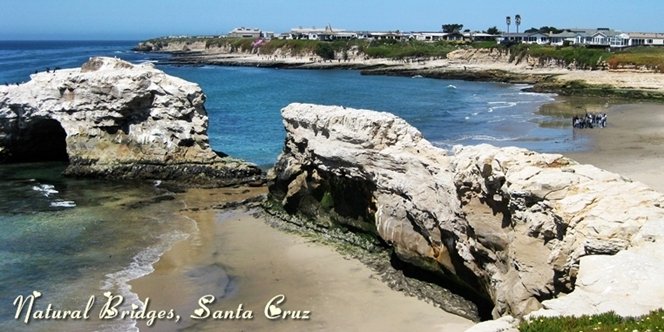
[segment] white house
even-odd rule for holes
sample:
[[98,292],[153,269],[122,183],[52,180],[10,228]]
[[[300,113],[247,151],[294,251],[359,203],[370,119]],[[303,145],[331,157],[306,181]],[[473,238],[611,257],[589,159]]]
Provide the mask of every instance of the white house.
[[258,38],[262,37],[261,30],[256,28],[252,28],[238,27],[229,32],[228,36],[230,37],[237,38]]
[[573,44],[575,43],[577,34],[573,32],[565,31],[560,33],[554,34],[553,33],[549,34],[549,41],[551,45],[559,46],[563,46],[566,42],[569,44]]
[[576,33],[575,44],[599,47],[606,47],[619,48],[629,46],[629,35],[621,32],[606,28],[599,28],[597,29],[575,29],[571,31]]
[[300,27],[291,29],[289,35],[291,36],[287,39],[296,39],[315,40],[319,40],[319,35],[325,33],[326,29],[322,28],[304,28]]
[[629,46],[664,46],[664,33],[646,33],[632,32],[628,33],[629,39]]
[[497,39],[499,43],[502,42],[525,43],[526,44],[537,44],[541,45],[550,43],[549,36],[545,34],[539,33],[504,33]]
[[431,41],[431,42],[444,40],[444,39],[447,34],[443,32],[411,32],[409,37],[416,40],[421,41],[427,41],[425,42]]
[[551,33],[547,34],[537,33],[511,33],[502,35],[496,40],[499,42],[508,42],[545,45],[552,45],[561,46],[566,44],[564,43],[593,47],[620,48],[630,46],[634,43],[641,45],[664,45],[664,34],[640,34],[638,40],[633,42],[634,36],[624,33],[606,28],[601,28],[597,29],[567,29],[560,33],[555,34]]
[[387,32],[370,32],[368,38],[368,39],[375,40],[401,40],[407,38],[407,36],[406,35],[399,32],[393,32],[389,31]]
[[294,39],[317,40],[326,41],[339,40],[343,40],[358,39],[358,33],[344,30],[342,29],[334,29],[329,25],[324,28],[302,28],[300,27],[291,29],[289,36],[285,39]]

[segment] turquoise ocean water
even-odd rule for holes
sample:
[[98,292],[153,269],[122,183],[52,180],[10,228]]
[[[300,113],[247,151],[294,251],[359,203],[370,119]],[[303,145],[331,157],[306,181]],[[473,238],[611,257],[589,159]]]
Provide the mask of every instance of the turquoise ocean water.
[[[278,110],[292,102],[307,102],[386,111],[399,115],[418,128],[435,145],[445,148],[455,144],[488,143],[501,146],[514,145],[544,152],[563,152],[583,148],[583,144],[572,139],[572,128],[542,128],[539,124],[548,119],[534,113],[541,104],[552,101],[552,96],[521,92],[522,86],[493,83],[466,82],[404,77],[362,76],[358,71],[338,70],[285,70],[256,68],[203,66],[199,67],[158,65],[168,55],[136,53],[130,50],[136,42],[0,42],[0,84],[27,81],[30,73],[56,67],[77,67],[94,55],[116,56],[135,63],[151,61],[168,73],[200,84],[208,98],[206,104],[210,121],[209,136],[213,148],[268,168],[275,160],[283,144],[284,134]],[[151,272],[151,266],[174,241],[187,237],[193,226],[191,220],[182,220],[176,213],[183,203],[172,200],[153,199],[168,194],[152,183],[135,184],[63,178],[60,174],[65,164],[0,165],[0,330],[51,330],[54,325],[34,324],[26,326],[14,320],[15,309],[11,304],[16,296],[29,294],[36,290],[43,294],[43,303],[65,306],[82,306],[90,295],[100,296],[105,290],[134,297],[126,282]],[[134,324],[130,321],[101,323],[90,322],[66,326],[78,330],[126,330]]]

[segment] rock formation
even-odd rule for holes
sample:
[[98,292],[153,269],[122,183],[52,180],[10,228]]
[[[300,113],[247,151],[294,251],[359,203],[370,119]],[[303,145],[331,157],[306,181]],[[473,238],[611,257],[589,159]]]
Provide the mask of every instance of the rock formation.
[[[287,212],[309,218],[329,227],[342,226],[378,236],[389,245],[400,259],[422,269],[434,272],[455,287],[470,288],[493,302],[493,317],[512,315],[519,317],[542,308],[545,314],[579,314],[628,308],[631,315],[664,306],[663,286],[658,280],[660,267],[655,264],[659,256],[648,257],[647,251],[661,251],[664,232],[664,197],[646,186],[589,165],[582,165],[556,154],[541,154],[518,148],[498,148],[487,145],[455,148],[452,155],[431,145],[418,131],[399,118],[387,113],[303,104],[292,104],[281,110],[287,134],[284,150],[273,171],[270,187],[271,197],[281,202]],[[643,302],[634,296],[636,291],[654,293]],[[630,268],[643,273],[623,271],[620,266]]]
[[0,86],[0,161],[16,161],[69,160],[66,174],[115,178],[140,178],[178,180],[196,184],[226,185],[255,181],[261,177],[261,171],[252,165],[226,157],[222,158],[209,147],[207,133],[207,116],[204,106],[205,97],[198,85],[167,75],[150,64],[134,65],[117,58],[92,58],[79,69],[70,69],[34,74],[29,82],[16,86]]

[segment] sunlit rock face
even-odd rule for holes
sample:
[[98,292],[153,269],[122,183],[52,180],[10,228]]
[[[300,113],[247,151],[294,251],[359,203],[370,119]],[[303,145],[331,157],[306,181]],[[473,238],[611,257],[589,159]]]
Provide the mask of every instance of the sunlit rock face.
[[[451,153],[433,146],[414,128],[392,114],[332,106],[292,104],[282,110],[286,136],[284,149],[270,177],[271,198],[282,204],[287,212],[308,218],[330,227],[339,225],[376,236],[392,247],[400,259],[419,268],[435,272],[455,287],[470,288],[494,302],[493,316],[514,315],[520,317],[537,310],[549,314],[585,314],[611,310],[634,314],[664,306],[664,298],[655,257],[647,252],[662,252],[664,209],[664,196],[644,185],[589,165],[581,165],[558,154],[541,154],[518,148],[499,148],[487,145],[455,147]],[[629,294],[646,289],[654,292],[645,302]],[[644,272],[630,278],[620,266]]]
[[144,178],[184,180],[194,183],[222,185],[253,181],[260,177],[260,170],[249,164],[229,158],[222,158],[210,148],[207,135],[207,114],[204,107],[205,96],[198,85],[166,74],[149,64],[134,65],[117,58],[92,58],[80,68],[37,73],[31,76],[31,80],[18,86],[0,86],[0,159],[6,161],[69,160],[66,174],[115,178]]

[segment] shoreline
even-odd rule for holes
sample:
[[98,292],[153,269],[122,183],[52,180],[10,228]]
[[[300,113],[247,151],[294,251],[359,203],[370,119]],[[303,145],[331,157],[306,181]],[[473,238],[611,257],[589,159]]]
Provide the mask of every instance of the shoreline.
[[[390,297],[394,303],[393,312],[377,314],[392,317],[417,309],[417,314],[429,317],[419,321],[423,328],[440,327],[447,331],[463,330],[475,324],[469,320],[450,314],[427,303],[391,289],[370,270],[365,263],[338,253],[332,246],[312,243],[305,236],[289,234],[269,226],[266,220],[238,210],[219,210],[208,207],[233,206],[227,201],[246,200],[265,188],[246,189],[192,189],[183,194],[188,208],[182,213],[196,222],[199,230],[192,238],[178,242],[154,264],[155,272],[129,283],[140,298],[150,297],[156,307],[175,307],[178,312],[191,312],[200,296],[210,293],[229,297],[220,301],[220,308],[235,308],[240,301],[260,314],[260,302],[265,300],[265,286],[269,284],[275,291],[289,293],[299,301],[311,298],[313,293],[320,302],[306,301],[301,305],[333,311],[336,316],[346,306],[342,295],[334,297],[335,304],[329,304],[328,284],[321,281],[304,286],[300,278],[302,271],[286,270],[285,265],[307,270],[307,281],[341,272],[339,289],[333,292],[356,296],[367,301],[378,300],[376,294]],[[595,112],[601,110],[609,114],[609,127],[601,129],[578,131],[574,133],[589,139],[591,144],[589,151],[561,153],[579,162],[592,164],[644,183],[659,191],[664,191],[664,182],[659,177],[657,165],[664,156],[664,148],[657,143],[664,140],[664,134],[660,129],[664,123],[664,107],[658,104],[621,103],[610,105],[595,102],[585,105],[583,109]],[[198,330],[212,330],[221,326],[239,329],[265,329],[288,330],[299,327],[323,329],[340,326],[334,325],[342,318],[327,319],[315,326],[308,323],[294,322],[290,325],[265,325],[262,315],[252,321],[218,322],[211,321],[196,325],[186,321],[176,326],[161,321],[149,330],[168,331],[188,327]],[[346,318],[344,328],[359,327],[401,330],[412,326],[413,322],[399,324],[369,320],[364,317]],[[270,251],[272,241],[276,241],[288,252],[296,256],[268,254],[269,262],[254,257],[256,253]],[[167,285],[184,285],[165,298],[162,291]],[[578,101],[559,98],[554,103],[567,103],[578,106]],[[382,290],[367,292],[367,282]],[[258,272],[249,272],[253,267],[267,265]],[[249,286],[242,284],[250,276]],[[248,293],[241,293],[246,288],[253,289]],[[323,267],[319,264],[321,260],[328,262]],[[255,232],[260,232],[262,237],[254,237]],[[271,280],[266,276],[279,274]],[[347,286],[358,282],[362,286]],[[235,244],[228,248],[228,240]],[[228,257],[221,252],[231,252]]]
[[186,51],[162,51],[144,52],[147,53],[169,54],[171,58],[159,64],[182,66],[201,66],[205,65],[255,67],[285,69],[301,69],[324,70],[336,69],[357,70],[363,75],[420,76],[429,78],[495,82],[533,85],[525,92],[554,93],[565,96],[611,97],[615,98],[664,102],[664,75],[650,72],[569,69],[557,66],[532,66],[524,63],[516,64],[482,58],[476,59],[472,57],[455,57],[451,59],[427,58],[404,60],[381,58],[354,58],[346,60],[321,60],[315,57],[293,56],[280,56],[238,53],[217,53],[204,50]]
[[[645,183],[659,191],[664,191],[664,181],[658,180],[657,167],[660,159],[664,157],[663,148],[659,148],[657,142],[664,141],[657,129],[662,127],[656,124],[664,124],[664,111],[661,105],[653,103],[640,104],[632,99],[625,102],[618,102],[614,105],[598,106],[609,115],[609,126],[603,129],[579,131],[575,130],[574,134],[589,139],[590,145],[588,151],[580,152],[563,152],[560,153],[581,163],[588,163]],[[151,275],[132,282],[141,299],[147,294],[159,294],[160,285],[173,284],[173,280],[164,277],[165,269],[170,273],[185,275],[186,269],[192,268],[191,261],[185,264],[173,266],[166,262],[163,267],[161,261],[154,265],[156,276]],[[257,229],[267,225],[249,214],[228,214],[218,211],[203,217],[199,213],[198,218],[206,219],[205,223],[219,223],[219,217],[213,214],[223,215],[227,223],[230,219],[233,230],[243,234]],[[223,322],[224,326],[240,329],[250,328],[256,329],[266,328],[275,329],[274,325],[263,325],[257,318],[249,324],[245,322]],[[223,274],[226,266],[224,260],[211,260],[210,253],[197,253],[209,257],[203,259],[206,263],[206,271],[218,271],[212,274]],[[177,294],[173,299],[182,306],[183,312],[192,311],[196,298],[193,294]],[[191,251],[186,245],[179,243],[161,257],[167,261],[172,260],[173,256],[177,257]],[[201,284],[212,285],[223,283],[234,285],[233,278],[229,277],[220,281],[219,277],[205,276]],[[257,293],[247,294],[248,305],[258,311],[261,296]],[[397,305],[401,312],[404,308],[415,304],[406,303],[407,299],[415,300],[400,293],[389,290],[401,297]],[[233,286],[221,292],[231,292],[229,300],[230,306],[237,305],[237,301],[233,302],[238,296],[237,289]],[[211,330],[220,326],[221,322],[209,322],[205,324],[192,326],[196,329]],[[297,67],[301,69],[340,69],[331,63],[323,68],[307,68]],[[286,330],[299,327],[297,325],[281,325],[276,328],[278,331],[282,327]],[[330,322],[326,321],[320,325],[315,328],[323,329],[331,327]],[[417,71],[411,72],[401,71],[402,76],[419,75]],[[207,246],[213,245],[222,238],[218,237],[215,239],[209,239]],[[274,230],[268,233],[273,233],[267,241],[274,239],[280,231]],[[355,324],[368,324],[366,320],[357,317]],[[310,259],[299,261],[301,265],[306,266],[312,263]],[[157,331],[165,331],[172,330],[168,326],[157,327]],[[377,75],[390,75],[395,67],[384,73],[376,71]],[[378,327],[384,329],[395,328],[395,324],[388,324],[389,327],[382,325]],[[613,95],[609,94],[605,99],[612,100],[621,94]],[[444,326],[444,330],[455,329],[458,325]],[[333,251],[332,256],[336,255],[343,257],[328,246],[325,250]],[[314,249],[310,247],[299,247],[295,246],[308,252]],[[412,322],[394,330],[401,330],[407,326],[412,328]],[[565,102],[564,97],[556,100],[552,104]],[[216,256],[221,250],[212,251],[212,256]],[[200,284],[189,284],[192,288],[200,287]],[[236,253],[251,254],[239,249]],[[301,296],[308,296],[311,294],[303,291]],[[310,329],[311,325],[300,325],[301,327]],[[356,263],[366,268],[364,264],[352,259]],[[281,276],[288,277],[294,274],[285,273]],[[200,255],[193,260],[200,262]],[[590,99],[598,99],[592,93]],[[305,241],[303,237],[294,236],[300,240]],[[349,325],[344,328],[356,327],[356,325]],[[591,111],[597,112],[591,108],[596,106],[590,104]],[[357,293],[360,289],[354,289],[353,294]],[[346,282],[352,279],[346,275]],[[527,82],[506,82],[510,83],[529,83]],[[432,320],[427,324],[437,324]],[[338,309],[341,305],[331,306]],[[241,67],[247,64],[236,64]],[[383,282],[375,280],[384,286]],[[217,65],[230,65],[228,64],[213,64]],[[178,279],[185,283],[185,279]],[[181,299],[188,299],[186,303]],[[583,105],[587,109],[589,105]],[[328,274],[335,271],[327,271]],[[311,305],[323,305],[319,303]],[[289,261],[294,259],[290,256]],[[417,70],[427,70],[421,68]],[[186,325],[176,327],[181,328]],[[333,264],[337,267],[342,266]],[[194,217],[200,223],[200,220]]]
[[[234,208],[254,205],[264,193],[265,187],[237,187],[217,189],[190,189],[184,193],[174,195],[174,199],[185,205],[177,215],[189,219],[197,228],[189,239],[178,241],[160,257],[154,265],[156,271],[130,282],[142,300],[148,295],[155,300],[150,304],[156,308],[175,308],[184,316],[189,316],[201,295],[214,294],[219,299],[218,308],[232,309],[242,302],[255,311],[257,318],[252,322],[222,322],[192,325],[192,329],[212,330],[220,326],[257,329],[264,328],[289,330],[297,327],[325,329],[343,321],[345,330],[361,325],[365,329],[401,330],[422,324],[422,328],[436,327],[447,330],[466,325],[465,321],[456,322],[460,317],[452,315],[439,318],[440,310],[429,315],[429,307],[419,307],[424,301],[412,302],[413,298],[388,289],[383,292],[379,285],[385,286],[385,281],[378,280],[375,272],[366,268],[367,263],[336,252],[334,246],[320,244],[308,237],[289,234],[269,227],[269,222],[249,211]],[[561,153],[582,163],[590,163],[645,183],[660,191],[664,191],[664,181],[660,181],[658,172],[664,153],[660,143],[664,141],[664,106],[654,103],[640,104],[630,101],[613,105],[595,102],[578,108],[579,102],[560,97],[551,104],[568,102],[574,112],[586,110],[606,112],[610,115],[608,128],[593,130],[574,130],[573,134],[591,142],[588,151]],[[286,292],[294,309],[311,306],[317,312],[331,312],[314,326],[303,325],[298,321],[293,325],[263,325],[262,307],[268,299],[266,289],[271,293]],[[406,311],[407,316],[397,326],[384,321],[367,323],[367,312],[355,313],[352,308],[381,307],[382,311],[368,314],[372,317],[398,317]],[[160,321],[156,327],[147,330],[163,331],[187,328],[187,321],[175,327]],[[396,308],[383,308],[387,297],[394,298]],[[337,286],[331,303],[326,293],[331,286]],[[440,325],[441,318],[453,321],[451,326]],[[423,314],[427,317],[415,321],[404,321]],[[279,285],[274,292],[265,285]],[[248,283],[243,285],[242,276],[250,277]],[[355,282],[371,280],[372,284]]]
[[[313,243],[302,235],[288,233],[269,226],[266,220],[238,210],[220,210],[215,208],[234,206],[228,202],[246,200],[261,193],[264,188],[206,189],[190,189],[180,197],[186,203],[183,215],[195,221],[198,230],[192,237],[178,242],[162,255],[151,274],[130,282],[133,290],[142,299],[151,298],[151,305],[158,308],[173,308],[182,313],[192,313],[199,297],[209,293],[220,297],[218,309],[235,309],[239,303],[254,310],[257,318],[251,321],[207,321],[198,325],[186,319],[176,326],[162,321],[148,330],[173,331],[178,329],[213,330],[222,326],[230,330],[254,329],[289,330],[296,328],[318,329],[363,327],[398,331],[416,324],[406,319],[415,315],[424,316],[418,322],[422,328],[438,327],[447,331],[464,330],[473,325],[472,321],[446,312],[430,304],[389,288],[365,263],[338,253],[333,246]],[[659,177],[657,165],[664,157],[664,148],[658,142],[663,141],[664,107],[658,104],[621,103],[610,105],[595,101],[578,108],[579,100],[558,98],[551,104],[566,103],[575,106],[573,112],[604,111],[609,115],[609,126],[603,129],[579,130],[575,133],[590,140],[590,150],[582,152],[563,152],[562,154],[579,162],[592,164],[644,183],[659,191],[664,191],[664,182]],[[260,311],[262,302],[266,301],[266,284],[270,290],[284,293],[292,298],[291,303],[316,309],[325,319],[321,321],[300,322],[296,321],[275,325],[265,320]],[[385,302],[387,296],[395,304],[371,317],[402,317],[399,323],[377,319],[371,321],[365,316],[337,316],[352,314],[343,310],[352,308],[341,294],[352,297],[356,300]],[[336,275],[337,289],[330,291],[329,275]],[[164,294],[163,288],[178,284],[177,290]],[[345,325],[334,325],[343,319]],[[307,283],[300,279],[305,274]]]
[[[462,331],[474,325],[473,321],[446,312],[429,303],[390,288],[374,271],[358,260],[338,252],[333,246],[319,243],[313,239],[272,227],[264,216],[259,217],[244,209],[217,209],[213,206],[224,199],[234,201],[259,193],[266,188],[241,189],[194,189],[180,195],[189,207],[182,213],[196,222],[197,229],[189,238],[175,243],[154,266],[154,272],[131,282],[133,291],[142,299],[149,297],[153,308],[174,308],[184,319],[178,324],[162,321],[147,329],[140,321],[138,326],[150,331],[201,330],[261,330],[287,331],[295,329],[319,330],[344,329],[399,331],[415,326],[417,330],[436,328],[447,331]],[[217,299],[211,310],[234,310],[242,303],[244,310],[253,310],[253,320],[217,321],[212,320],[194,321],[188,317],[195,310],[198,299],[205,294],[215,295]],[[284,294],[288,298],[284,308],[311,310],[310,321],[287,320],[274,322],[264,318],[263,311],[266,301],[278,294]],[[166,286],[171,290],[166,293],[162,291]]]

